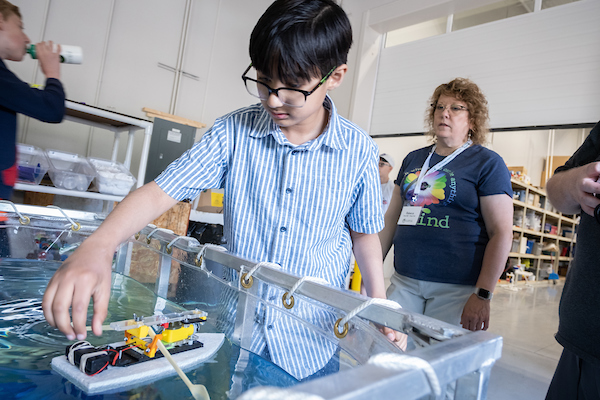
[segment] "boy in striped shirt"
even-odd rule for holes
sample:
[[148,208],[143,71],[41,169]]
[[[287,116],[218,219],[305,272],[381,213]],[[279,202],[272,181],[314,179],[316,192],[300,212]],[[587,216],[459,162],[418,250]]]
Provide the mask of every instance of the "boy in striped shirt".
[[[340,85],[347,71],[346,59],[353,38],[350,23],[344,11],[333,0],[276,0],[264,13],[253,30],[250,40],[250,57],[252,62],[241,77],[249,93],[260,99],[260,103],[235,111],[216,120],[200,141],[173,163],[155,180],[134,191],[120,203],[97,230],[68,258],[50,281],[43,300],[44,313],[49,323],[64,332],[69,340],[86,338],[86,312],[91,296],[94,300],[93,332],[100,336],[106,315],[110,290],[112,257],[118,245],[181,200],[194,198],[207,188],[224,188],[224,235],[229,252],[246,259],[276,263],[289,273],[320,278],[337,287],[343,287],[349,270],[349,261],[352,248],[360,266],[367,296],[385,298],[381,249],[377,233],[383,228],[377,147],[365,132],[339,115],[327,93]],[[263,315],[257,339],[252,342],[253,352],[267,350],[272,360],[299,379],[312,375],[327,363],[335,349],[327,348],[306,360],[306,346],[301,343],[307,334],[302,326],[290,326],[290,322],[273,315]],[[283,333],[299,340],[280,341]],[[265,299],[279,301],[271,292]],[[394,333],[386,328],[389,337],[395,338]],[[68,310],[73,308],[72,325]]]

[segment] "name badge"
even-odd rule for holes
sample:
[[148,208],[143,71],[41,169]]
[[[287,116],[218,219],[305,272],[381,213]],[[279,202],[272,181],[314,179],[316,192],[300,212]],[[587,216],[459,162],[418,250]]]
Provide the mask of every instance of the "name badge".
[[398,221],[398,225],[416,225],[417,223],[423,207],[415,206],[405,205],[402,210],[401,215]]

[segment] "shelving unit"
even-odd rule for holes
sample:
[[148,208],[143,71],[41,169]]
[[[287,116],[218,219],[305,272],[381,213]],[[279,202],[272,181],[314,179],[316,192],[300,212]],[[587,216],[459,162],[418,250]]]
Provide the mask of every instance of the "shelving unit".
[[[122,163],[130,170],[135,130],[144,129],[144,137],[137,177],[137,187],[143,186],[144,181],[153,126],[152,122],[84,104],[66,100],[65,105],[67,111],[64,119],[114,132],[113,148],[111,157],[111,161],[117,161],[117,157],[121,133],[128,132],[128,139],[125,159]],[[63,195],[75,197],[115,201],[121,201],[123,197],[92,192],[61,189],[57,187],[18,183],[14,186],[15,190],[38,192]]]
[[[513,220],[513,247],[509,256],[511,264],[525,264],[529,261],[529,267],[535,269],[536,280],[540,280],[540,273],[542,265],[551,263],[553,270],[557,273],[565,271],[569,268],[576,239],[576,230],[578,222],[578,216],[564,215],[555,211],[548,200],[545,190],[531,186],[520,181],[512,179],[513,194],[513,204],[515,216]],[[542,249],[549,244],[555,244],[557,250],[552,254],[542,254]]]

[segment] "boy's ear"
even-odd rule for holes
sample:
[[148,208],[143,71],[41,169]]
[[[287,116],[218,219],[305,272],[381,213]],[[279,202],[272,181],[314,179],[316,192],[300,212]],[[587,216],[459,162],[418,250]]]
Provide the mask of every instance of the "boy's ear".
[[348,69],[348,68],[347,64],[343,64],[339,66],[338,66],[331,75],[328,79],[326,83],[327,90],[332,90],[336,88],[341,84]]

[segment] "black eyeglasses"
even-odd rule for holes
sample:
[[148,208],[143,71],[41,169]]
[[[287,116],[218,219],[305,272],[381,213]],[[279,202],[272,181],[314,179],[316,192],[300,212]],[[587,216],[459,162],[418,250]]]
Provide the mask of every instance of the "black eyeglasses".
[[252,78],[246,76],[252,67],[251,63],[243,74],[242,78],[249,94],[262,100],[267,100],[271,94],[275,94],[283,104],[293,107],[301,108],[306,102],[307,97],[315,92],[318,88],[322,86],[331,75],[335,71],[336,67],[332,68],[319,82],[311,91],[307,91],[298,89],[282,87],[283,88],[273,89],[264,83]]

